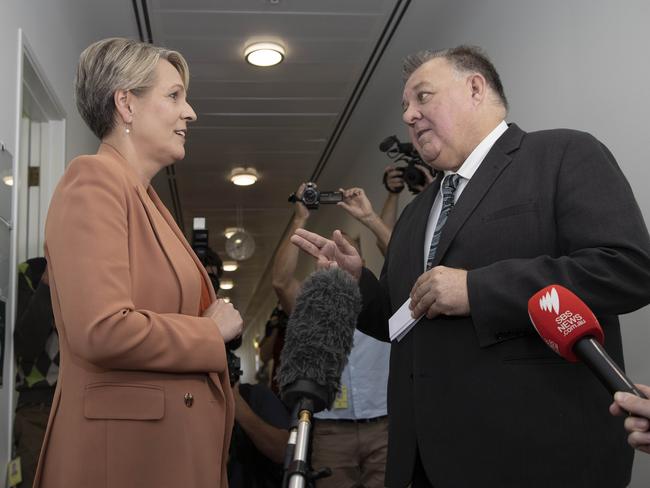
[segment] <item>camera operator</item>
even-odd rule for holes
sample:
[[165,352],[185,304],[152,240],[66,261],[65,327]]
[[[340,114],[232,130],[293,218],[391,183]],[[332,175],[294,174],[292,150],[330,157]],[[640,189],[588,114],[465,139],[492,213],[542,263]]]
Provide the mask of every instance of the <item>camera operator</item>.
[[[399,196],[405,186],[403,168],[399,167],[394,163],[386,167],[384,174],[383,181],[388,193],[380,214],[381,219],[384,223],[391,231],[397,219],[398,211]],[[414,165],[415,170],[421,172],[423,178],[424,184],[420,185],[416,184],[411,187],[418,194],[434,181],[434,176],[422,166],[418,165]]]

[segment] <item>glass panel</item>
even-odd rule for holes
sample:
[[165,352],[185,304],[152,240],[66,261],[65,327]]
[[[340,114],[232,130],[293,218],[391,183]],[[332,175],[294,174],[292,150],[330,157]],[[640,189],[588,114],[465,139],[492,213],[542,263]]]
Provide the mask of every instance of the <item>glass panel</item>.
[[10,247],[12,207],[13,173],[13,159],[10,153],[4,149],[0,149],[0,386],[2,381],[2,366],[4,358],[4,340],[5,336],[8,293],[8,288],[10,280]]
[[[28,182],[27,189],[27,258],[43,256],[44,251],[41,245],[39,233],[40,225],[40,193],[41,185],[30,185]],[[30,128],[29,143],[30,147],[29,154],[29,168],[35,167],[40,168],[44,143],[42,135],[42,131],[45,124],[38,122],[32,122]]]

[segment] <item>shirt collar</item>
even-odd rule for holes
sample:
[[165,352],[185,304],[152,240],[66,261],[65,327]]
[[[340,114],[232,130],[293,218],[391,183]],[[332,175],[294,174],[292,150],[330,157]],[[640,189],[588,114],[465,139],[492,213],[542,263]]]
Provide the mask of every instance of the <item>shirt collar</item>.
[[[508,128],[508,126],[505,121],[501,121],[475,148],[464,162],[456,173],[466,180],[470,179],[476,171],[487,154],[499,138]],[[451,171],[445,171],[445,175],[455,173]]]

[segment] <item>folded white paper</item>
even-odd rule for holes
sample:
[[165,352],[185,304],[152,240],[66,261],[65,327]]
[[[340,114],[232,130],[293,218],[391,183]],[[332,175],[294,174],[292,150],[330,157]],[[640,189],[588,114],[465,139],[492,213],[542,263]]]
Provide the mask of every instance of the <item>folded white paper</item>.
[[413,319],[409,306],[411,302],[410,297],[395,313],[389,320],[389,330],[390,340],[400,341],[420,319],[423,316]]

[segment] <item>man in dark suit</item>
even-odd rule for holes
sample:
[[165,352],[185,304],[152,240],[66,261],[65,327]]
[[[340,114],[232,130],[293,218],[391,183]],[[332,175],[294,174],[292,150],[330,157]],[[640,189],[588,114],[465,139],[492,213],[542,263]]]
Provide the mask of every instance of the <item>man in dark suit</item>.
[[463,46],[445,51],[420,53],[405,60],[404,117],[413,143],[425,161],[439,171],[438,178],[405,209],[395,227],[379,282],[361,266],[360,259],[336,230],[331,240],[300,230],[291,241],[318,259],[320,266],[339,265],[360,280],[364,306],[359,323],[376,325],[365,333],[389,341],[388,318],[409,299],[413,317],[425,315],[403,338],[392,342],[389,387],[389,448],[386,485],[392,487],[412,486],[506,488],[623,488],[629,484],[633,453],[626,443],[622,421],[607,414],[611,398],[584,365],[565,362],[542,343],[531,325],[526,308],[529,297],[543,287],[556,282],[572,290],[592,308],[604,329],[608,353],[621,365],[623,361],[618,315],[640,308],[650,302],[650,238],[630,187],[609,150],[591,135],[571,130],[555,130],[527,133],[514,124],[506,125],[507,102],[499,76],[488,58],[477,48]]

